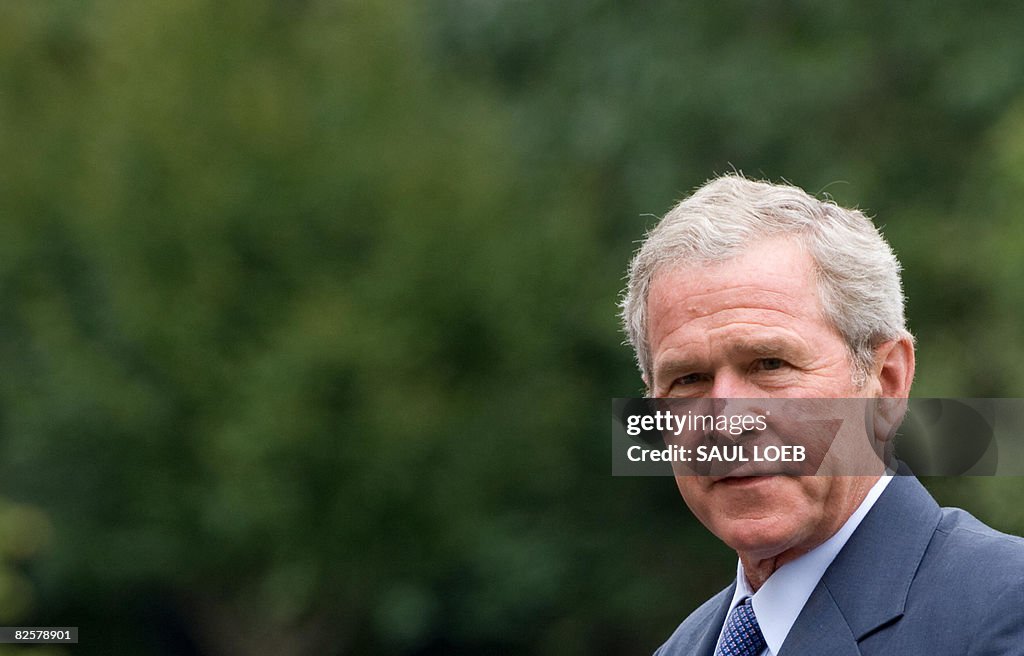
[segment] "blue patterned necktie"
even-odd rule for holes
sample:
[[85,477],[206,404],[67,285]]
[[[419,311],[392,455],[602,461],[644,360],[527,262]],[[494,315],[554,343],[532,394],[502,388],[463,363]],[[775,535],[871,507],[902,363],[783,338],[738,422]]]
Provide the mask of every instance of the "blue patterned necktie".
[[758,656],[766,647],[766,643],[761,631],[752,607],[752,599],[748,597],[744,602],[734,608],[729,616],[715,656]]

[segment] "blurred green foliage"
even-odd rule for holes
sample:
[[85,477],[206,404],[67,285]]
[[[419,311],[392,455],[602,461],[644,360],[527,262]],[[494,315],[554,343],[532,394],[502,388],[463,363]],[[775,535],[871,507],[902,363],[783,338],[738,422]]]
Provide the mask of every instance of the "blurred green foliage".
[[[911,327],[919,338],[918,395],[1020,396],[1023,389],[1024,231],[1014,204],[1024,185],[1024,6],[926,2],[658,3],[477,1],[171,0],[163,3],[5,2],[0,9],[0,338],[0,480],[27,520],[0,512],[0,536],[23,551],[0,550],[0,612],[19,622],[82,627],[82,653],[202,654],[629,654],[649,652],[702,599],[726,584],[734,558],[688,515],[670,481],[609,477],[607,401],[641,389],[614,319],[627,258],[647,225],[708,176],[733,169],[789,181],[876,214],[905,265]],[[935,482],[936,493],[1007,529],[1024,530],[1019,480]]]

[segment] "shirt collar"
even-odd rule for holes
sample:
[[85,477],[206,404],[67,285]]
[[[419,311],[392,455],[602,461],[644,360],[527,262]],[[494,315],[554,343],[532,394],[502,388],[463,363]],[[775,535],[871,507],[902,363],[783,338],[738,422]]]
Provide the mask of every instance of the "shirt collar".
[[830,538],[807,553],[784,565],[773,573],[756,593],[751,589],[741,563],[737,565],[736,586],[729,612],[747,597],[752,597],[752,605],[770,654],[778,654],[785,639],[811,594],[825,572],[893,477],[887,473],[879,478],[870,489],[862,502],[840,529]]

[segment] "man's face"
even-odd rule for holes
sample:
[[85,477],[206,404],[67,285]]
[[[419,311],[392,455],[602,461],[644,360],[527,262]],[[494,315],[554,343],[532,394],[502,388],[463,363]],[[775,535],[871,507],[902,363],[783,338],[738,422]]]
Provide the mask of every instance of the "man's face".
[[[810,256],[793,240],[779,238],[757,242],[737,257],[720,264],[665,270],[653,278],[648,298],[649,335],[654,375],[648,383],[653,396],[696,398],[848,398],[877,395],[878,381],[872,377],[862,388],[855,387],[852,363],[843,339],[822,315]],[[766,560],[786,553],[794,557],[821,543],[839,528],[859,502],[866,478],[847,476],[770,476],[748,477],[678,476],[675,480],[686,503],[705,526],[742,556]]]

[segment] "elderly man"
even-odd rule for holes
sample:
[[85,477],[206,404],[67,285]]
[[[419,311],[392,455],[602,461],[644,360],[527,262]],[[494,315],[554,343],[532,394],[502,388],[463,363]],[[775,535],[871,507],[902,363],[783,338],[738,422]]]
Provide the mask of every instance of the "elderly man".
[[[1024,540],[994,531],[959,509],[941,509],[914,477],[880,471],[846,476],[741,475],[725,476],[676,475],[677,486],[688,507],[706,527],[739,555],[735,582],[693,612],[658,651],[657,655],[758,656],[890,654],[965,655],[1024,654]],[[711,181],[673,208],[649,234],[631,264],[622,317],[650,396],[729,399],[824,398],[907,399],[915,368],[913,340],[905,325],[898,261],[871,221],[860,212],[815,199],[800,189],[728,175]]]

